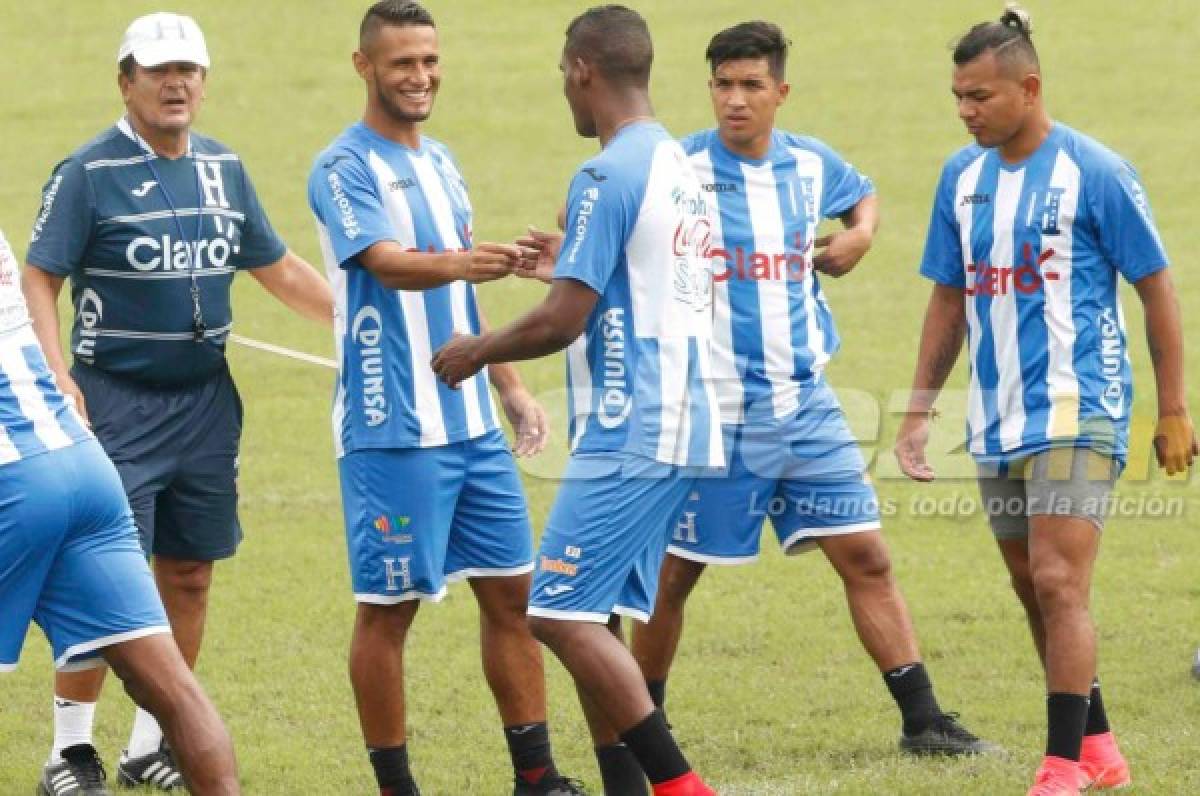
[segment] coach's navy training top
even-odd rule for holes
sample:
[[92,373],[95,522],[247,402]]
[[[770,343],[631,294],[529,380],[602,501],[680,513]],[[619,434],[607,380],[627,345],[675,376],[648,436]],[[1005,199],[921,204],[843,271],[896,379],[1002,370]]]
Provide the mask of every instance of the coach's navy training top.
[[[238,156],[213,139],[192,133],[188,154],[175,160],[158,157],[140,141],[124,118],[59,164],[44,189],[41,209],[33,230],[26,262],[53,274],[70,277],[74,315],[71,345],[75,360],[146,384],[175,385],[205,380],[223,367],[225,343],[232,325],[230,289],[235,270],[272,264],[283,257],[287,248],[273,230]],[[205,327],[203,342],[195,339],[191,290],[193,268]]]

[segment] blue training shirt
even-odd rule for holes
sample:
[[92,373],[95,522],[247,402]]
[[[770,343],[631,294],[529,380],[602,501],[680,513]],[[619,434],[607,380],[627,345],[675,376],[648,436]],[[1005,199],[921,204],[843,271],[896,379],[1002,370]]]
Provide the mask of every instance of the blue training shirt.
[[568,392],[571,446],[574,452],[625,451],[670,464],[716,466],[723,464],[719,414],[711,379],[712,277],[706,254],[711,243],[712,223],[709,207],[696,175],[679,144],[658,123],[638,122],[623,127],[598,155],[586,162],[573,177],[568,194],[566,232],[553,276],[578,280],[600,295],[581,336],[567,349]]
[[726,148],[714,128],[683,138],[682,144],[716,208],[712,247],[715,310],[714,373],[724,423],[742,423],[751,408],[766,409],[779,420],[796,413],[800,387],[816,382],[840,343],[832,314],[812,264],[817,228],[823,219],[841,217],[874,191],[871,181],[818,139],[772,130],[769,152],[760,161],[742,157]]
[[[199,134],[191,134],[188,155],[172,160],[155,155],[123,119],[60,163],[44,188],[41,211],[36,219],[26,262],[57,276],[70,277],[74,316],[71,344],[74,359],[116,375],[153,385],[173,385],[204,381],[224,367],[224,349],[232,323],[230,289],[236,270],[272,264],[283,257],[287,249],[272,228],[239,157],[223,145]],[[195,342],[191,290],[193,268],[206,332],[204,342]]]
[[1129,416],[1133,388],[1124,320],[1117,292],[1117,273],[1132,283],[1167,267],[1168,261],[1134,167],[1096,141],[1058,123],[1043,143],[1027,160],[1013,166],[1002,161],[997,150],[968,146],[948,159],[937,189],[920,273],[937,283],[965,289],[970,367],[967,448],[980,461],[1005,461],[1055,447],[1092,447],[1122,460],[1127,456]]
[[333,430],[337,457],[358,449],[429,447],[472,439],[499,428],[485,368],[452,390],[437,379],[430,364],[432,355],[456,333],[479,334],[480,324],[474,286],[461,280],[427,290],[393,290],[382,285],[357,259],[360,254],[378,241],[393,241],[410,251],[461,251],[471,248],[472,211],[465,182],[445,146],[424,136],[416,151],[380,135],[361,122],[345,130],[314,162],[308,185],[309,204],[316,218],[323,255],[335,298],[335,337],[340,372],[333,413]]

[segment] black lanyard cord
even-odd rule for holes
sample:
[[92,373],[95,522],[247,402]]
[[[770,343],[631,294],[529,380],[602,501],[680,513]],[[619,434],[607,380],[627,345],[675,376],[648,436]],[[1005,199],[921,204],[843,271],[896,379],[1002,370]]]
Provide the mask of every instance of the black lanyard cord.
[[[184,245],[186,250],[192,307],[193,335],[195,342],[203,342],[207,331],[201,307],[200,293],[196,273],[196,259],[203,227],[203,190],[198,166],[189,140],[187,156],[192,162],[197,199],[196,210],[196,229],[192,240],[186,239],[180,214],[174,202],[167,186],[154,165],[157,155],[141,138],[130,122],[130,128],[140,146],[145,150],[147,167],[153,176],[171,212],[179,240]],[[168,251],[164,253],[164,262],[169,268],[172,258],[172,252]]]

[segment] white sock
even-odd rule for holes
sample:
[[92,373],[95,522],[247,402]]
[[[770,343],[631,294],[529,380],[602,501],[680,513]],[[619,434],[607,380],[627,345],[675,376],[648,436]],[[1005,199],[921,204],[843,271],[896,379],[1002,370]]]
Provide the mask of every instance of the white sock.
[[49,764],[62,763],[61,750],[79,744],[92,744],[92,735],[96,703],[75,702],[55,695],[53,704],[54,732],[53,744],[48,760]]
[[127,749],[129,757],[141,757],[157,751],[163,739],[163,734],[154,716],[139,707],[136,711],[132,730]]

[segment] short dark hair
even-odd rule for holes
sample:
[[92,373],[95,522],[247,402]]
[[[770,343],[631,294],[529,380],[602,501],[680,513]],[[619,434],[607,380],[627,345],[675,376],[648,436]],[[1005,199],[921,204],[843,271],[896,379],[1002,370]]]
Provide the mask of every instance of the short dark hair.
[[360,49],[364,48],[367,43],[381,28],[389,25],[398,27],[411,26],[421,26],[436,27],[433,17],[429,11],[413,0],[381,0],[371,6],[365,13],[360,26]]
[[741,23],[721,31],[712,38],[705,53],[705,57],[713,73],[723,63],[733,60],[766,58],[771,76],[777,81],[782,81],[785,76],[787,56],[790,43],[779,26],[768,21],[756,20]]
[[118,61],[119,73],[128,80],[133,80],[134,75],[136,68],[136,61],[134,56],[131,54]]
[[580,57],[592,64],[609,81],[616,84],[644,87],[648,86],[653,57],[653,45],[647,24],[641,14],[624,6],[611,4],[591,8],[573,19],[567,28],[565,51],[568,56]]
[[1032,40],[1032,27],[1030,13],[1011,2],[998,20],[980,23],[974,26],[954,44],[953,57],[954,65],[961,66],[974,60],[990,50],[997,58],[1012,66],[1026,66],[1040,72],[1040,62]]

